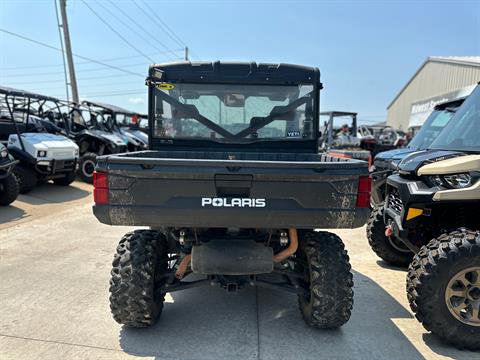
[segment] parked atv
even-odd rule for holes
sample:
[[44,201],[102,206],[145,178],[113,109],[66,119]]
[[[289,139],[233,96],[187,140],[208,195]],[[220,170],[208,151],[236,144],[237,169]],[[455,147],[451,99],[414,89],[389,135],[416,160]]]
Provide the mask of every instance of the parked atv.
[[[353,228],[363,226],[369,215],[370,181],[366,162],[318,154],[320,77],[318,68],[281,64],[231,63],[195,63],[183,62],[151,66],[147,81],[149,92],[149,143],[152,150],[99,157],[94,178],[94,214],[100,222],[112,225],[148,226],[152,230],[134,230],[121,239],[114,257],[110,283],[110,306],[115,321],[128,326],[142,327],[154,324],[162,311],[165,293],[201,286],[218,286],[233,294],[250,285],[287,291],[298,295],[300,311],[306,323],[317,328],[339,327],[349,320],[353,303],[353,284],[349,258],[341,239],[333,233],[314,230],[318,228]],[[185,278],[192,273],[202,276],[197,280]]]
[[[337,157],[357,159],[367,161],[370,165],[372,157],[371,152],[376,141],[373,137],[361,139],[358,137],[357,118],[357,113],[340,111],[329,111],[323,112],[319,115],[327,118],[320,130],[321,135],[319,140],[320,150]],[[341,119],[342,122],[347,121],[343,125],[339,127],[335,125],[335,119]]]
[[0,206],[6,206],[13,202],[17,197],[19,193],[19,187],[18,182],[15,176],[12,171],[15,166],[18,162],[18,160],[16,160],[8,153],[8,149],[2,144],[0,142]]
[[375,206],[381,206],[385,199],[386,183],[387,178],[397,170],[398,165],[404,158],[417,151],[427,149],[432,143],[448,123],[456,111],[463,103],[466,98],[460,98],[455,100],[438,104],[424,123],[421,128],[410,142],[407,147],[382,152],[376,155],[371,170],[371,174],[373,182],[372,193],[372,204]]
[[0,108],[2,109],[0,121],[0,139],[7,142],[7,147],[11,155],[19,162],[13,170],[19,184],[19,193],[27,193],[35,187],[38,181],[46,181],[51,180],[58,185],[66,186],[75,180],[75,171],[78,160],[79,150],[75,143],[63,135],[59,134],[60,130],[46,120],[42,120],[34,115],[46,102],[50,102],[55,99],[46,96],[10,88],[0,87]]
[[410,264],[407,281],[407,293],[411,308],[425,328],[457,346],[474,350],[480,349],[480,142],[480,84],[459,109],[428,150],[413,153],[398,165],[398,174],[389,176],[387,180],[385,205],[376,209],[371,215],[367,228],[369,242],[376,253],[388,263],[404,266]]
[[92,110],[82,106],[57,100],[58,104],[58,110],[54,111],[50,114],[50,120],[66,131],[68,137],[77,143],[79,147],[80,157],[77,174],[84,182],[93,183],[93,174],[97,156],[126,152],[127,150],[127,144],[126,140],[111,132],[104,125],[104,116]]
[[136,113],[113,105],[89,101],[83,101],[81,104],[102,115],[104,119],[103,125],[107,128],[108,131],[117,134],[119,137],[123,137],[127,142],[128,152],[146,150],[148,147],[148,136],[138,128],[138,125],[134,119],[139,119],[139,115]]

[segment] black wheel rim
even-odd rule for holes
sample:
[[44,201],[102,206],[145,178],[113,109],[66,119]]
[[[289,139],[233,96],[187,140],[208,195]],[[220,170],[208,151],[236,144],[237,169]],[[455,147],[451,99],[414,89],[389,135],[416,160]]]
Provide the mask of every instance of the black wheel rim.
[[82,170],[83,174],[87,177],[92,177],[94,172],[95,164],[92,160],[87,160],[83,162],[82,166]]

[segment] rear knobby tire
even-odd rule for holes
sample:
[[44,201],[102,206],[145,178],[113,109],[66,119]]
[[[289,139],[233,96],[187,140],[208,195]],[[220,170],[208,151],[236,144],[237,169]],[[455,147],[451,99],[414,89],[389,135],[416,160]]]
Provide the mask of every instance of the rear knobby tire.
[[29,192],[36,186],[38,181],[38,177],[35,171],[28,167],[21,165],[17,165],[13,170],[14,174],[17,179],[19,186],[19,193],[24,194]]
[[10,173],[6,178],[0,180],[0,206],[6,206],[12,203],[18,197],[19,191],[19,185],[17,180],[14,174]]
[[96,163],[96,154],[94,153],[85,153],[84,155],[80,157],[79,162],[78,171],[78,175],[81,179],[84,182],[92,184],[93,182],[93,174]]
[[[480,299],[473,302],[468,297],[474,295],[478,298],[480,290],[480,232],[462,229],[448,234],[444,234],[430,241],[427,245],[423,246],[415,256],[409,268],[407,279],[407,295],[410,306],[416,317],[428,331],[430,331],[446,341],[461,349],[480,350],[480,320],[477,313],[476,318],[470,317],[474,305],[478,312],[480,305]],[[454,305],[465,303],[462,299],[463,295],[459,297],[455,296],[451,297],[452,293],[446,293],[451,287],[455,290],[470,288],[467,299],[468,306],[463,313],[455,315],[456,308],[452,306],[452,300]],[[476,279],[472,272],[468,273],[468,280],[457,283],[455,279],[463,270],[476,269]],[[466,281],[468,286],[461,285]],[[465,322],[464,316],[468,316]],[[472,319],[476,319],[476,325]]]
[[167,269],[167,263],[166,242],[164,236],[155,231],[149,230],[139,230],[125,234],[119,242],[112,266],[110,285],[110,305],[113,318],[119,323],[131,327],[146,327],[154,324],[163,310],[164,294],[157,294],[156,289],[162,281],[162,277]]
[[68,186],[75,180],[76,176],[76,172],[74,171],[67,173],[64,177],[60,178],[57,178],[53,180],[54,184],[62,186]]
[[384,210],[383,202],[372,210],[367,225],[367,236],[369,244],[372,249],[376,254],[379,257],[388,264],[400,267],[407,267],[410,263],[414,254],[399,240],[389,238],[385,235]]
[[347,252],[341,239],[333,233],[309,231],[300,234],[301,238],[299,248],[296,254],[297,260],[296,269],[304,274],[305,285],[309,291],[299,295],[299,306],[304,320],[308,325],[318,328],[334,328],[339,327],[346,323],[350,318],[353,305],[353,277]]

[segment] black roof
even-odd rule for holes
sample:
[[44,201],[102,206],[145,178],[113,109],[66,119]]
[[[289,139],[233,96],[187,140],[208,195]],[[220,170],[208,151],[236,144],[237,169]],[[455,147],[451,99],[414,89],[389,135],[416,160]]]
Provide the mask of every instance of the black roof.
[[139,113],[137,112],[132,111],[113,105],[99,102],[95,102],[87,100],[85,100],[81,103],[88,106],[92,106],[99,107],[114,113],[117,113],[129,115],[134,115]]
[[197,62],[183,61],[181,62],[175,62],[151,65],[149,71],[149,79],[153,81],[172,82],[201,82],[232,83],[271,84],[289,84],[306,83],[308,84],[320,82],[320,73],[318,68],[305,66],[279,63],[281,64],[260,63],[252,62],[225,62],[221,61],[209,62]]
[[49,96],[42,95],[40,94],[27,91],[19,89],[9,88],[11,87],[0,86],[0,94],[15,96],[21,97],[34,98],[40,100],[53,101],[58,103],[59,99]]

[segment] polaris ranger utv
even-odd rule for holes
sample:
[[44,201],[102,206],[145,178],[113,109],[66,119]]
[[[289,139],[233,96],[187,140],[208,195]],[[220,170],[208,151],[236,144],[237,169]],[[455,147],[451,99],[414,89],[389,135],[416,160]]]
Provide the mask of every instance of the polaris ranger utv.
[[14,167],[18,162],[18,160],[15,160],[9,153],[7,148],[0,142],[0,206],[6,206],[13,202],[18,197],[19,191],[19,187],[18,182],[15,176],[12,171]]
[[[99,157],[94,178],[94,214],[100,222],[112,225],[151,226],[151,230],[138,230],[128,233],[121,239],[114,257],[110,285],[110,304],[115,321],[129,326],[140,327],[154,324],[162,310],[165,293],[203,285],[219,286],[232,293],[248,286],[262,286],[298,294],[300,310],[306,323],[319,328],[339,327],[349,320],[353,302],[352,275],[348,256],[341,239],[333,233],[314,230],[318,228],[353,228],[362,226],[368,218],[370,181],[366,162],[318,154],[319,92],[321,88],[319,70],[315,68],[283,64],[180,62],[151,66],[147,82],[149,90],[149,151]],[[190,273],[203,275],[201,280],[188,279]]]
[[46,120],[37,117],[31,113],[37,113],[44,104],[56,100],[47,96],[4,87],[0,87],[0,108],[1,112],[0,121],[0,140],[6,142],[10,153],[19,163],[13,170],[19,184],[19,190],[22,194],[31,191],[36,185],[38,181],[46,181],[51,180],[58,185],[67,186],[74,181],[76,166],[78,161],[79,149],[77,145],[65,136],[57,133],[61,130]]
[[[480,133],[480,86],[478,86],[427,150],[414,153],[399,163],[399,174],[390,176],[387,180],[387,195],[384,207],[372,212],[367,229],[369,240],[378,255],[391,263],[403,265],[410,263],[407,281],[407,293],[411,308],[425,328],[459,347],[480,350]],[[403,244],[403,251],[395,251],[388,239],[394,239],[396,244]]]

